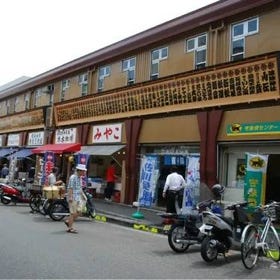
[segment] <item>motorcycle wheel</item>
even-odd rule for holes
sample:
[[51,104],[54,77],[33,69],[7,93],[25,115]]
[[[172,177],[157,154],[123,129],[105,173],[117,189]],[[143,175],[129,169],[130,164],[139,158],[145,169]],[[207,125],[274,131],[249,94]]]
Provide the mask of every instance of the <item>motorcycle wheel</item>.
[[6,205],[8,205],[11,201],[12,200],[6,199],[2,194],[1,198],[1,202]]
[[[60,201],[55,201],[57,202],[53,202],[49,209],[48,213],[51,219],[55,221],[60,221],[65,218],[66,214],[69,214],[69,210],[67,206],[62,202]],[[56,213],[65,213],[65,215],[56,215]]]
[[29,204],[30,207],[33,212],[38,212],[39,210],[39,206],[41,199],[42,198],[38,195],[34,196],[31,196]]
[[211,244],[213,240],[211,237],[207,237],[202,241],[201,248],[201,255],[203,259],[207,262],[211,262],[217,259],[218,253],[218,249],[214,246]]
[[182,239],[186,239],[186,233],[183,225],[175,224],[174,223],[168,233],[168,242],[171,249],[177,253],[182,253],[186,251],[189,248],[190,244],[180,243],[175,240]]

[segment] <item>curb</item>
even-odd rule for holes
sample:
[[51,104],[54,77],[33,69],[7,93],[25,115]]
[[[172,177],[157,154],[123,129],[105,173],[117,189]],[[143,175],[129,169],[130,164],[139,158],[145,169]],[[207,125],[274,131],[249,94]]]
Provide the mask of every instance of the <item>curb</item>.
[[147,223],[136,220],[138,221],[136,221],[132,219],[127,219],[129,218],[119,216],[115,216],[104,213],[97,213],[94,219],[94,220],[104,222],[108,222],[128,227],[132,228],[136,230],[148,232],[156,234],[166,234],[162,227],[155,225],[148,225]]

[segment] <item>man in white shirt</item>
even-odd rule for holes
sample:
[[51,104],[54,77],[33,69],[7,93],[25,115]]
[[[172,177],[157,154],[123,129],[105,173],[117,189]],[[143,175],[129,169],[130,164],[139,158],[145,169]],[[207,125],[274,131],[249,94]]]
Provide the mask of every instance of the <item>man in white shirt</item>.
[[[179,191],[185,187],[186,186],[186,182],[182,175],[178,174],[177,171],[177,167],[172,165],[171,172],[167,177],[163,191],[162,196],[167,199],[166,204],[166,212],[169,213],[176,213],[175,201],[176,197],[179,193]],[[178,202],[179,204],[180,209],[182,205],[182,197],[177,197],[180,198]]]

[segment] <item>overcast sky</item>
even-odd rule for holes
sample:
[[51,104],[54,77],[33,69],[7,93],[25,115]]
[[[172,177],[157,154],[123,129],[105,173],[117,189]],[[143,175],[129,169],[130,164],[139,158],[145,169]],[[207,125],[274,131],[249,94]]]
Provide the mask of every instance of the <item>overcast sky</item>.
[[143,0],[139,1],[127,0],[2,0],[0,4],[0,24],[1,28],[0,53],[0,86],[23,76],[33,77],[75,59],[150,28],[167,21],[217,1],[218,0]]

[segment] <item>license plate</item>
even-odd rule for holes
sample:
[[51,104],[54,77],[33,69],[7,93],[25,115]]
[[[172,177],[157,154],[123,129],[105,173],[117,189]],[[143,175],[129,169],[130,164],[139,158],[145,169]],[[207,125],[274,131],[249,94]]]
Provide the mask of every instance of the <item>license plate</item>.
[[167,224],[169,225],[164,225],[163,230],[165,231],[169,231],[171,227],[171,224]]

